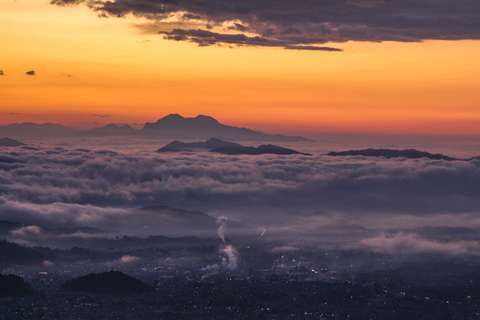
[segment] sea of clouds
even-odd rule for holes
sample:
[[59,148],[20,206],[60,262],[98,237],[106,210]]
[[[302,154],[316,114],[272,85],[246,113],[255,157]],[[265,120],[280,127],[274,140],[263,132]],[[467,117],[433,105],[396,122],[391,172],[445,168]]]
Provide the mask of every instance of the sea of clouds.
[[311,156],[296,155],[228,156],[206,152],[192,153],[158,153],[148,147],[135,150],[103,145],[89,148],[66,145],[49,145],[44,143],[33,146],[0,149],[0,220],[18,221],[31,228],[18,230],[15,236],[30,235],[42,232],[34,226],[45,228],[70,225],[95,228],[121,234],[161,234],[162,217],[151,212],[137,210],[143,207],[155,205],[202,211],[214,217],[225,216],[236,222],[236,227],[226,227],[226,232],[260,233],[265,229],[268,236],[285,239],[284,247],[293,250],[317,239],[319,244],[333,234],[346,246],[361,245],[383,252],[399,253],[408,250],[415,252],[425,250],[447,252],[453,248],[462,253],[477,253],[477,243],[459,242],[463,239],[424,239],[415,228],[427,226],[438,226],[480,228],[480,161],[451,161],[401,158],[391,159],[358,156],[336,157],[318,154]]

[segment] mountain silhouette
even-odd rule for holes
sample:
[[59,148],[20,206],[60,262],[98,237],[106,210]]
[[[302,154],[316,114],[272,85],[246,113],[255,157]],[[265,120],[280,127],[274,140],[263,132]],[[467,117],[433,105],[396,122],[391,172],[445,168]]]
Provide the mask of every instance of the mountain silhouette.
[[0,298],[13,297],[22,297],[29,294],[33,293],[32,288],[26,284],[23,278],[19,276],[10,274],[6,275],[0,274]]
[[29,122],[24,123],[16,123],[5,126],[0,126],[0,136],[19,137],[68,137],[73,136],[79,132],[80,130],[63,126],[59,124],[46,123],[42,124],[37,124]]
[[171,114],[153,123],[148,123],[139,131],[142,135],[150,137],[163,138],[192,139],[207,139],[213,137],[227,140],[254,141],[268,141],[287,142],[310,141],[304,137],[296,136],[272,135],[246,128],[235,127],[222,124],[210,116],[200,115],[194,118],[185,118],[177,114]]
[[194,118],[185,118],[178,114],[170,114],[160,119],[154,123],[146,123],[141,130],[135,129],[128,125],[120,126],[112,123],[103,127],[86,130],[71,128],[58,124],[47,123],[41,124],[37,124],[29,122],[23,123],[16,123],[5,126],[0,126],[0,136],[19,137],[70,137],[74,136],[83,137],[95,137],[139,135],[149,138],[167,138],[193,140],[198,139],[206,139],[214,137],[226,140],[253,141],[287,142],[312,141],[300,136],[287,136],[279,134],[274,135],[252,130],[247,128],[231,126],[222,124],[210,116],[200,115]]
[[433,160],[441,160],[452,161],[457,159],[453,158],[440,154],[433,154],[426,152],[413,149],[398,150],[394,149],[378,149],[368,148],[370,149],[356,150],[352,150],[340,152],[331,152],[326,155],[333,156],[358,156],[375,157],[396,158],[400,157],[413,159],[426,158]]
[[120,126],[113,123],[111,123],[103,127],[86,130],[81,132],[76,136],[83,137],[95,137],[114,136],[118,136],[133,135],[138,133],[138,130],[135,129],[128,125],[124,125]]
[[13,264],[13,265],[38,263],[44,260],[45,258],[43,254],[32,248],[26,247],[15,243],[9,242],[5,240],[0,240],[0,265],[6,265]]
[[307,153],[301,153],[297,151],[290,149],[281,147],[274,145],[269,144],[267,145],[261,145],[257,147],[245,146],[228,146],[228,145],[213,149],[210,151],[213,152],[220,153],[230,155],[256,155],[266,154],[289,155],[295,154],[308,155],[312,155]]
[[236,143],[225,141],[216,138],[212,138],[204,142],[194,142],[190,143],[182,142],[177,140],[172,142],[157,150],[157,152],[181,152],[188,151],[192,152],[199,151],[207,151],[230,155],[255,155],[268,154],[289,155],[294,154],[311,155],[306,153],[301,153],[294,150],[273,145],[261,145],[257,147],[249,146],[245,146]]
[[25,144],[16,140],[8,138],[1,138],[0,141],[0,146],[9,147],[15,147],[25,145]]
[[228,142],[216,138],[212,138],[204,142],[193,142],[189,143],[183,142],[176,140],[172,142],[157,150],[157,152],[168,152],[199,151],[209,151],[216,148],[222,147],[226,145],[231,145],[242,146],[236,143]]
[[90,293],[128,294],[136,294],[155,290],[152,286],[151,286],[134,278],[117,271],[110,271],[98,274],[91,274],[67,281],[62,285],[62,289],[70,291],[84,291]]

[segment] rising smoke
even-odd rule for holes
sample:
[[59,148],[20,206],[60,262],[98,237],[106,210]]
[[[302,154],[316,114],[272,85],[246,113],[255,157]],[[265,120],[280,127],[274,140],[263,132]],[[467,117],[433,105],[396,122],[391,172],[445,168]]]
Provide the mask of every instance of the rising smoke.
[[208,273],[204,276],[208,276],[219,273],[222,269],[223,270],[233,271],[238,269],[238,253],[234,246],[226,244],[225,235],[226,227],[229,220],[227,216],[221,216],[217,218],[217,223],[219,224],[218,233],[219,236],[222,240],[224,244],[220,245],[219,252],[223,254],[221,265],[217,264],[209,265],[201,270]]

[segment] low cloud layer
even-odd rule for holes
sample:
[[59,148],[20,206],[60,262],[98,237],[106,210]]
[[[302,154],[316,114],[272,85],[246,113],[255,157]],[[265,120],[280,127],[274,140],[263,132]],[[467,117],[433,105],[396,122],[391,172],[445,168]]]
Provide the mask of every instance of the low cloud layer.
[[[227,156],[206,152],[158,154],[145,145],[135,152],[124,149],[106,150],[104,146],[86,148],[40,145],[0,149],[0,219],[22,223],[3,235],[10,240],[27,244],[62,243],[75,243],[97,237],[112,237],[126,235],[146,237],[150,235],[218,237],[225,240],[225,249],[230,245],[229,239],[253,239],[266,244],[274,254],[312,248],[353,248],[361,246],[380,252],[395,254],[434,252],[465,255],[477,254],[477,231],[480,226],[480,161],[446,161],[442,160],[369,158],[361,156],[342,157],[293,155]],[[237,263],[235,250],[221,251],[225,258],[222,268],[234,269]],[[169,209],[161,206],[186,209],[191,211]],[[380,235],[381,230],[396,236]]]
[[[212,212],[241,212],[245,214],[258,212],[262,210],[266,213],[295,211],[312,212],[320,210],[350,214],[400,215],[423,216],[431,214],[444,214],[477,213],[480,206],[480,162],[416,160],[355,157],[303,156],[221,156],[208,153],[190,154],[157,154],[153,152],[139,155],[124,153],[58,147],[54,148],[20,148],[15,152],[0,152],[0,211],[5,200],[21,203],[28,207],[29,203],[51,205],[55,207],[76,205],[119,208],[136,208],[153,205],[159,205]],[[92,218],[85,214],[84,219]]]
[[335,1],[281,0],[248,1],[226,0],[221,1],[215,0],[194,1],[186,0],[115,0],[111,1],[75,0],[51,0],[53,5],[73,5],[84,4],[103,17],[122,17],[130,15],[150,21],[138,27],[146,32],[159,33],[169,40],[194,42],[201,46],[218,45],[243,45],[284,47],[288,49],[311,50],[337,50],[334,48],[318,46],[326,42],[335,43],[349,41],[404,41],[480,39],[480,2],[473,0],[447,0],[443,1],[421,0],[342,0]]
[[424,239],[413,233],[405,233],[401,232],[391,237],[387,237],[384,233],[374,238],[364,239],[362,243],[376,251],[391,254],[407,254],[430,253],[438,253],[450,255],[476,255],[480,254],[480,242],[476,241],[441,242]]
[[[69,204],[56,202],[49,204],[36,204],[25,202],[9,201],[0,195],[0,220],[17,221],[25,226],[11,231],[9,236],[23,238],[56,236],[56,230],[77,230],[73,233],[60,234],[61,238],[89,238],[102,236],[123,235],[145,236],[154,235],[181,236],[187,235],[210,236],[215,236],[217,232],[213,217],[211,225],[201,222],[207,218],[199,219],[193,216],[191,212],[180,211],[179,213],[173,212],[170,217],[160,211],[128,209],[75,204]],[[86,233],[74,228],[95,228]]]

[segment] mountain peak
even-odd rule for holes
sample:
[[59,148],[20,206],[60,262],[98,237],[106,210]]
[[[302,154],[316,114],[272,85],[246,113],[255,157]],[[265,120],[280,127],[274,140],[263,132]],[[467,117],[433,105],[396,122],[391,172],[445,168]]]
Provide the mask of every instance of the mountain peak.
[[119,126],[114,123],[111,123],[105,126],[103,127],[106,128],[118,128]]
[[126,124],[122,125],[118,125],[114,123],[111,123],[99,129],[121,129],[130,130],[130,129],[134,130],[130,125]]
[[80,137],[92,137],[113,136],[124,136],[136,134],[137,130],[126,124],[124,125],[118,125],[114,123],[111,123],[103,127],[90,129],[82,132],[77,135]]
[[179,121],[185,119],[184,117],[178,114],[170,114],[158,120],[157,121],[156,123],[168,122],[175,121]]
[[147,122],[140,132],[140,134],[152,137],[156,137],[180,139],[207,139],[213,137],[230,140],[259,141],[281,141],[285,142],[308,141],[308,139],[300,137],[278,135],[273,135],[250,129],[226,125],[221,123],[211,116],[199,115],[194,118],[190,117],[185,118],[178,114],[170,114],[160,119],[154,123]]
[[198,115],[195,119],[203,122],[220,123],[215,118],[208,116],[203,115]]

